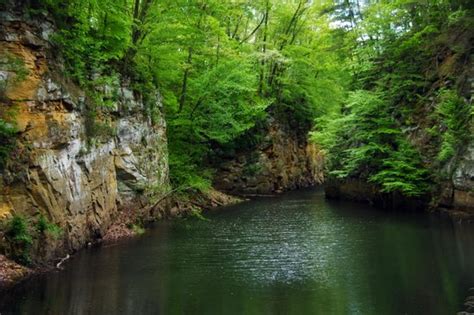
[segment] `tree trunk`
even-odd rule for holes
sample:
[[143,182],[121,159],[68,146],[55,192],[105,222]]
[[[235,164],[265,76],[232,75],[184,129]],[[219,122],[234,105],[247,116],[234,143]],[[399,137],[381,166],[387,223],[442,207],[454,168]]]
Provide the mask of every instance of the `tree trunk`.
[[187,83],[190,69],[192,60],[192,49],[190,46],[188,49],[188,55],[186,64],[186,68],[183,75],[183,79],[182,84],[181,93],[179,101],[179,108],[178,112],[180,112],[183,110],[186,99],[187,87]]
[[261,96],[263,95],[263,90],[265,67],[265,59],[266,49],[267,37],[268,25],[269,9],[270,9],[269,5],[269,1],[267,0],[266,5],[264,17],[263,41],[262,46],[262,53],[263,55],[261,59],[261,64],[259,78],[258,94]]

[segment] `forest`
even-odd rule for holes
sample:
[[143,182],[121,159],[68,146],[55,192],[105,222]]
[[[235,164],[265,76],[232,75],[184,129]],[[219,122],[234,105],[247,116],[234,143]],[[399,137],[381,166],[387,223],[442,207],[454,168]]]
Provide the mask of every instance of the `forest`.
[[[360,177],[376,184],[385,192],[397,191],[408,196],[418,196],[433,190],[433,169],[440,169],[463,149],[472,134],[472,106],[463,95],[456,78],[460,76],[462,63],[472,52],[472,43],[456,40],[455,36],[468,36],[473,27],[472,1],[303,1],[154,1],[150,0],[122,1],[75,0],[66,2],[46,0],[28,2],[30,15],[52,13],[59,29],[53,40],[63,54],[68,76],[86,90],[93,101],[92,112],[108,105],[94,88],[102,80],[114,85],[119,74],[130,78],[136,91],[142,94],[147,104],[147,115],[154,119],[157,87],[163,100],[168,127],[171,179],[174,186],[205,190],[211,186],[213,170],[212,161],[220,147],[235,145],[242,135],[253,133],[268,115],[290,117],[301,130],[310,131],[311,138],[326,152],[328,176],[338,178]],[[429,148],[421,148],[409,140],[414,128],[417,132]],[[439,60],[456,54],[451,66],[439,70]],[[8,135],[8,127],[2,133]]]

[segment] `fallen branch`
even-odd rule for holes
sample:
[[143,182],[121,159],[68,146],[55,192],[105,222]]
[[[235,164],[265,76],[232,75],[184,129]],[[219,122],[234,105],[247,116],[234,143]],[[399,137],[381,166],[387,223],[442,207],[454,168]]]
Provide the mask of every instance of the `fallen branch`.
[[180,190],[186,190],[192,187],[189,186],[187,187],[177,187],[171,190],[163,196],[156,201],[151,207],[150,209],[152,209],[156,207],[162,201],[168,197],[175,192],[179,191]]
[[63,258],[56,264],[56,268],[60,269],[60,267],[64,262],[70,258],[70,255],[68,254]]

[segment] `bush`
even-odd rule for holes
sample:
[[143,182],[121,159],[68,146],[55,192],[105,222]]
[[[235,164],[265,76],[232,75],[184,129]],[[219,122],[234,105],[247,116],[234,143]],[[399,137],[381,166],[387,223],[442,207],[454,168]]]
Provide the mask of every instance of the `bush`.
[[45,236],[47,234],[51,235],[54,239],[58,239],[62,234],[63,232],[61,228],[57,225],[51,222],[42,214],[41,213],[38,220],[36,223],[36,231],[37,231],[39,235]]
[[3,169],[9,156],[11,152],[15,146],[15,142],[16,128],[11,124],[7,122],[0,118],[0,168]]
[[30,230],[28,221],[23,216],[19,215],[14,215],[7,223],[5,235],[8,245],[9,243],[10,250],[9,255],[15,260],[19,262],[27,265],[31,263],[30,252],[33,241]]
[[360,90],[351,93],[345,115],[335,119],[323,121],[324,125],[324,131],[313,133],[313,139],[325,150],[329,163],[330,175],[341,179],[356,177],[361,178],[379,185],[384,192],[399,192],[407,196],[421,196],[430,189],[430,181],[427,170],[423,165],[420,155],[406,139],[400,130],[395,120],[391,115],[391,109],[383,93]]
[[438,102],[435,113],[439,126],[439,132],[441,135],[441,144],[437,159],[440,162],[445,162],[454,157],[462,146],[464,144],[471,138],[472,130],[472,122],[473,114],[471,109],[471,105],[464,101],[455,91],[447,89],[441,89],[438,93]]
[[132,224],[130,227],[131,230],[137,235],[141,235],[145,233],[145,228],[140,224]]

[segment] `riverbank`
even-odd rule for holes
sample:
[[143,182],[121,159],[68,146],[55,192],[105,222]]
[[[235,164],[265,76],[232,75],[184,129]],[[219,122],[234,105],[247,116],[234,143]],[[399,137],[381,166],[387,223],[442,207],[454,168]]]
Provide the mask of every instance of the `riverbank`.
[[20,281],[25,279],[33,273],[32,270],[13,261],[9,259],[3,255],[0,255],[0,292],[10,288]]
[[[462,221],[467,223],[474,222],[474,208],[471,206],[459,205],[451,202],[451,203],[437,201],[434,197],[429,195],[417,197],[407,197],[397,192],[387,193],[381,192],[379,188],[372,184],[358,179],[350,179],[342,181],[331,181],[325,184],[325,195],[327,199],[344,200],[369,204],[374,207],[388,210],[403,211],[421,211],[437,213],[450,218],[458,222]],[[438,198],[443,198],[443,195]]]
[[[214,189],[212,189],[205,193],[194,193],[180,196],[174,195],[168,197],[160,201],[158,205],[151,207],[153,208],[140,207],[138,211],[130,206],[124,208],[120,211],[107,231],[104,235],[88,243],[87,247],[95,245],[113,243],[136,237],[144,233],[148,224],[158,220],[167,220],[180,218],[188,216],[196,212],[208,211],[223,206],[235,204],[244,200],[221,192]],[[0,255],[0,293],[9,290],[19,283],[35,275],[61,268],[61,265],[67,261],[74,253],[68,253],[63,257],[58,257],[42,266],[26,267],[10,259],[3,255]]]
[[151,222],[163,219],[174,219],[188,216],[196,212],[200,212],[213,209],[218,207],[230,205],[237,203],[243,200],[243,199],[229,195],[215,189],[211,189],[205,193],[199,192],[183,195],[173,195],[162,200],[160,200],[158,205],[154,206],[150,209],[144,208],[138,213],[129,207],[121,211],[114,222],[105,234],[101,241],[107,243],[114,242],[126,238],[134,237],[143,233],[146,225]]

